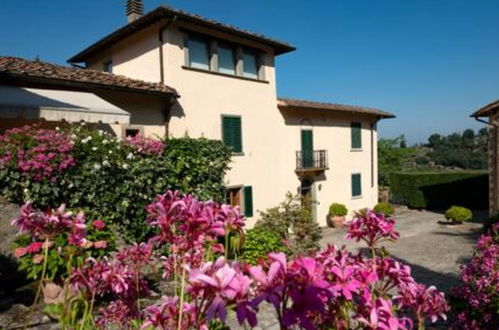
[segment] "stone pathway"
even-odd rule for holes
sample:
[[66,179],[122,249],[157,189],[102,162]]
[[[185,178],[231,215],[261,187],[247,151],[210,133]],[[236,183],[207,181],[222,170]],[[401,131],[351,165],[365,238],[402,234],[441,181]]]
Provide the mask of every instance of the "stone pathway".
[[[481,223],[467,223],[460,225],[449,225],[442,213],[434,212],[409,210],[395,216],[396,222],[396,229],[401,235],[397,242],[384,244],[393,257],[411,266],[413,274],[416,280],[427,285],[434,285],[441,290],[446,291],[457,282],[457,278],[461,265],[472,256],[474,246],[479,236],[482,227]],[[344,239],[346,231],[342,229],[325,228],[323,234],[324,236],[320,244],[325,247],[328,243],[339,246],[345,245],[350,251],[359,251],[365,245]]]

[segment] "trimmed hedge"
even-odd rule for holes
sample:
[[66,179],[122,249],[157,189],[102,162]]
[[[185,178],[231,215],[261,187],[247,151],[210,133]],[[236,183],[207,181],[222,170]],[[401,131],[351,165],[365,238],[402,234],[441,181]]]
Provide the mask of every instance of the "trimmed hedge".
[[453,205],[460,205],[472,209],[488,209],[488,173],[485,171],[457,171],[455,172],[398,172],[392,173],[390,179],[391,184],[390,189],[393,202],[406,205],[411,208],[447,209]]

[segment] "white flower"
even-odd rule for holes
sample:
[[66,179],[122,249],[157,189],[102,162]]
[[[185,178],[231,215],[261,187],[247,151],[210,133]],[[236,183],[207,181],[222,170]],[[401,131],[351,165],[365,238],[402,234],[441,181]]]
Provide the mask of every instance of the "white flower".
[[129,169],[129,165],[125,163],[122,165],[122,168],[126,170]]
[[126,159],[130,160],[134,158],[132,157],[134,157],[132,153],[129,153],[126,157]]
[[106,167],[110,167],[110,163],[106,160],[105,159],[102,163],[103,166]]
[[91,140],[92,140],[92,137],[90,136],[87,137],[81,140],[82,143],[85,144]]
[[68,188],[73,188],[74,187],[73,183],[70,183],[68,186]]
[[55,129],[56,131],[60,131],[60,127],[56,126]]
[[94,164],[94,169],[96,170],[100,170],[101,169],[101,165],[97,164]]
[[73,140],[76,139],[77,135],[76,137],[76,134],[72,134],[71,137]]
[[101,136],[102,136],[104,132],[102,131],[104,130],[98,130],[98,134]]
[[109,143],[110,142],[106,139],[105,138],[102,142],[104,145]]
[[96,147],[92,147],[92,150],[95,151],[99,148]]
[[109,150],[109,154],[112,154],[112,150]]

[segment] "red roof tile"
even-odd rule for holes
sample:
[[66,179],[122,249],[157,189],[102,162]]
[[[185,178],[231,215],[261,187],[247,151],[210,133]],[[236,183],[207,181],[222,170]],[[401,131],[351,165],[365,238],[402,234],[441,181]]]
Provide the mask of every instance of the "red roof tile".
[[162,95],[167,94],[178,97],[178,94],[174,88],[162,84],[143,81],[101,71],[72,67],[66,67],[40,61],[31,61],[19,58],[11,57],[0,57],[0,81],[5,80],[13,80],[19,82],[36,82],[40,84],[46,83],[51,85],[72,86],[91,89],[106,89],[123,90]]
[[323,110],[345,112],[350,112],[367,114],[374,115],[384,118],[394,118],[395,115],[378,109],[366,107],[348,105],[319,102],[304,100],[284,98],[278,98],[278,106],[281,108],[304,109],[315,110]]

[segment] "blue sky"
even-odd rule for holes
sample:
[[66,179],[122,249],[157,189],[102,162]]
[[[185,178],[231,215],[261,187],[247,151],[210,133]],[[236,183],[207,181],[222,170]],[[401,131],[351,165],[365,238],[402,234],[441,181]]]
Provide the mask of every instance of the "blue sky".
[[[257,0],[247,1],[225,0],[167,0],[172,6],[293,43],[299,50],[277,58],[278,95],[283,96],[375,107],[396,113],[398,119],[383,121],[380,125],[380,136],[387,137],[405,134],[411,142],[423,141],[431,132],[446,133],[484,126],[469,118],[469,114],[479,107],[499,98],[499,1],[495,0],[297,0]],[[67,58],[125,23],[124,8],[125,0],[49,0],[0,0],[0,54],[24,57],[30,59],[38,56],[43,60],[64,64]],[[160,0],[144,0],[147,11],[165,2]]]

